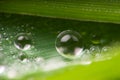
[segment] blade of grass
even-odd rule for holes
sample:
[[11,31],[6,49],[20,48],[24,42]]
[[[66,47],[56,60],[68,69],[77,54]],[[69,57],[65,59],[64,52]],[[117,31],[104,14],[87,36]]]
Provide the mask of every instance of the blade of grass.
[[41,79],[46,80],[74,80],[72,79],[79,80],[119,80],[120,78],[119,76],[120,72],[119,66],[120,68],[119,62],[120,56],[120,51],[118,51],[120,48],[118,43],[117,46],[110,51],[110,53],[119,53],[119,55],[118,55],[110,60],[98,62],[95,62],[90,65],[80,66],[82,65],[70,66],[63,68],[61,68],[61,69],[48,72],[42,74],[39,72],[38,72],[24,76],[22,79],[23,80],[33,79],[34,80],[34,79],[37,80]]
[[[17,73],[17,77],[15,75],[15,78],[19,77],[22,77],[18,79],[24,80],[32,78],[31,77],[36,80],[42,79],[45,80],[62,80],[60,79],[67,80],[79,79],[86,80],[109,80],[113,78],[113,80],[119,79],[119,75],[120,71],[119,67],[120,67],[119,63],[120,55],[116,56],[118,57],[113,57],[113,59],[107,61],[97,62],[93,62],[93,64],[86,66],[78,65],[76,66],[70,66],[63,69],[63,68],[60,69],[47,72],[43,72],[38,70],[41,69],[38,65],[35,64],[35,61],[36,57],[41,57],[45,59],[45,61],[46,61],[55,57],[60,57],[61,57],[57,52],[55,49],[55,40],[59,32],[70,29],[76,31],[82,35],[83,32],[87,33],[85,34],[87,35],[82,37],[87,45],[87,42],[91,41],[90,34],[101,34],[102,38],[107,39],[109,39],[108,42],[109,43],[104,45],[108,47],[110,42],[111,44],[113,40],[115,44],[117,42],[119,43],[116,45],[112,45],[113,49],[110,50],[109,54],[113,54],[115,53],[120,54],[120,42],[119,44],[120,40],[119,33],[120,35],[119,27],[120,29],[119,24],[105,23],[92,22],[80,21],[71,20],[59,19],[48,18],[31,16],[19,15],[12,14],[8,14],[0,13],[0,27],[1,35],[3,35],[2,44],[3,49],[5,56],[0,62],[6,61],[4,62],[7,62],[3,64],[8,65],[13,65],[9,67],[12,70],[16,70],[17,67],[18,71],[23,72],[22,74]],[[19,60],[17,56],[17,58],[13,58],[14,55],[19,55],[20,51],[16,49],[13,43],[14,41],[15,36],[20,33],[31,33],[32,37],[32,41],[34,42],[33,46],[35,47],[30,50],[31,51],[26,51],[26,53],[31,61],[31,63],[23,64],[19,66],[18,66],[21,61],[19,63],[18,59]],[[68,62],[62,56],[61,60],[65,62]],[[34,68],[35,66],[35,71],[37,67],[37,70],[34,74]],[[8,73],[6,71],[6,77],[8,77]],[[26,76],[24,77],[22,76],[26,73]],[[32,68],[28,66],[32,65]],[[56,61],[58,59],[57,58],[54,60]],[[72,65],[74,63],[70,62],[71,64]],[[27,72],[25,72],[23,71],[27,70]],[[33,73],[30,75],[28,74]]]
[[62,1],[56,0],[31,0],[27,1],[23,0],[1,0],[0,3],[0,12],[4,12],[15,13],[22,14],[33,15],[42,16],[58,18],[62,18],[71,19],[79,20],[96,21],[105,22],[120,23],[120,1],[118,0],[60,0]]

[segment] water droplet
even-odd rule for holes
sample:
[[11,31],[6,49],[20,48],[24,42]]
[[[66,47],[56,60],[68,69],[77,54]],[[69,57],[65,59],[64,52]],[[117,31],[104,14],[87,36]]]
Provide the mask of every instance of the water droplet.
[[111,54],[109,51],[113,49],[110,47],[105,46],[105,47],[102,48],[101,51],[103,57],[105,57],[105,59],[109,59],[113,57],[115,54],[116,53]]
[[30,49],[31,45],[32,47],[32,43],[31,39],[28,34],[22,33],[20,33],[20,34],[16,36],[14,43],[15,47],[20,50],[26,50]]
[[23,61],[25,59],[27,59],[27,55],[24,53],[20,53],[18,57],[19,57],[19,59]]
[[4,50],[3,49],[3,46],[2,48],[0,44],[0,51]]
[[9,40],[9,38],[6,38],[6,40]]
[[22,63],[26,63],[29,62],[29,59],[25,58],[22,62]]
[[101,51],[102,52],[106,52],[110,50],[110,48],[108,47],[103,47]]
[[100,54],[100,50],[98,46],[92,46],[90,49],[90,53],[94,56],[98,56],[96,55]]
[[40,63],[41,62],[45,61],[44,60],[44,59],[40,57],[36,57],[38,58],[35,58],[35,61]]
[[14,58],[16,58],[16,55],[11,56]]
[[67,30],[62,32],[61,32],[57,37],[55,45],[56,46],[56,50],[60,53],[59,54],[67,58],[74,59],[80,57],[82,54],[83,49],[83,45],[81,35],[77,32],[71,30]]
[[87,50],[84,50],[83,54],[84,53],[81,57],[80,59],[80,63],[84,65],[87,65],[92,63],[92,55],[91,55],[89,50],[85,49]]
[[2,26],[1,30],[4,31],[4,28]]
[[6,32],[4,32],[3,35],[6,35]]

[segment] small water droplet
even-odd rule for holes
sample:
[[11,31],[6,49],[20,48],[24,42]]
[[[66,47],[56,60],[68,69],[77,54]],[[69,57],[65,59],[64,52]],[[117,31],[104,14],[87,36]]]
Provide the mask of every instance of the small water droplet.
[[6,32],[4,32],[3,35],[6,35]]
[[31,29],[33,30],[34,28],[32,25]]
[[40,57],[38,57],[34,60],[37,62],[41,62],[45,60],[44,59]]
[[66,31],[61,32],[57,37],[55,45],[56,46],[56,50],[60,53],[59,54],[67,58],[74,59],[81,56],[82,55],[83,47],[82,38],[80,34],[78,32],[70,30],[66,30]]
[[29,59],[25,58],[22,62],[22,63],[26,63],[29,62]]
[[111,49],[108,47],[103,47],[101,51],[102,52],[106,52]]
[[1,30],[4,31],[4,28],[2,26]]
[[83,54],[80,59],[80,63],[83,65],[87,65],[92,63],[92,55],[91,55],[89,50],[87,49],[85,49],[83,53]]
[[23,61],[23,60],[28,58],[26,54],[24,53],[20,53],[18,57],[19,57],[19,59]]
[[94,56],[98,56],[96,55],[100,54],[100,50],[98,46],[92,46],[90,49],[90,53]]
[[10,36],[10,38],[13,38],[13,36]]
[[0,51],[4,50],[3,49],[3,46],[2,48],[0,44]]
[[107,46],[106,46],[101,49],[101,53],[103,56],[103,58],[104,56],[106,60],[107,59],[112,57],[116,54],[114,53],[112,54],[108,51],[112,50],[112,48]]
[[11,56],[14,58],[16,58],[16,55]]
[[19,33],[21,34],[18,34],[15,38],[14,44],[17,49],[22,50],[27,50],[31,48],[32,44],[31,38],[30,38],[28,34],[23,33]]
[[6,40],[9,40],[9,38],[6,38]]

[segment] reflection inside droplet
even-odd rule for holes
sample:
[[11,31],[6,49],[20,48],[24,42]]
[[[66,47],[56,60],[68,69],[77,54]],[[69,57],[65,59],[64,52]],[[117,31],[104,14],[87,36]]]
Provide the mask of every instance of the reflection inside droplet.
[[61,55],[67,58],[76,58],[81,56],[83,50],[83,46],[82,39],[79,33],[75,32],[76,31],[67,30],[62,32],[57,36],[56,43],[55,45],[57,50],[60,54]]
[[32,45],[31,38],[29,37],[30,36],[24,33],[20,33],[20,34],[16,36],[14,43],[15,47],[20,50],[26,50],[30,49],[30,48]]
[[100,44],[101,43],[100,39],[101,41],[101,36],[97,35],[93,34],[95,35],[92,35],[92,41],[91,39],[92,44]]

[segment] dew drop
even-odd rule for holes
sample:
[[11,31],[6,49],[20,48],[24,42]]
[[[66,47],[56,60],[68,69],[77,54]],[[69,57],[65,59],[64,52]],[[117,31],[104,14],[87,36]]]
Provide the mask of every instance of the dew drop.
[[26,54],[24,53],[20,53],[18,57],[19,57],[19,59],[23,61],[23,60],[28,58]]
[[1,30],[4,31],[4,28],[2,26]]
[[3,48],[0,44],[0,51],[4,50],[3,49]]
[[85,49],[87,50],[84,50],[83,54],[84,53],[81,57],[80,60],[82,65],[87,65],[92,63],[92,55],[91,55],[89,50]]
[[74,59],[80,57],[82,55],[83,49],[82,37],[81,36],[78,32],[70,30],[66,30],[66,31],[61,32],[57,37],[55,44],[56,49],[60,55],[64,56],[65,57],[70,59]]
[[103,47],[101,51],[102,52],[107,52],[111,49],[108,47]]
[[102,48],[101,51],[101,52],[104,58],[105,57],[107,59],[112,57],[116,54],[114,53],[112,54],[108,51],[113,50],[111,49],[113,48],[106,46]]
[[96,55],[100,54],[100,50],[98,46],[92,46],[90,49],[90,53],[94,56],[98,56]]
[[14,45],[17,49],[22,50],[26,50],[30,49],[31,45],[32,47],[32,43],[31,39],[28,34],[22,33],[18,34],[15,38]]
[[21,62],[24,63],[28,63],[29,61],[30,60],[26,58]]
[[3,35],[6,35],[6,32],[4,32]]
[[39,63],[44,61],[45,60],[41,57],[37,57],[35,60],[36,62],[40,62]]

